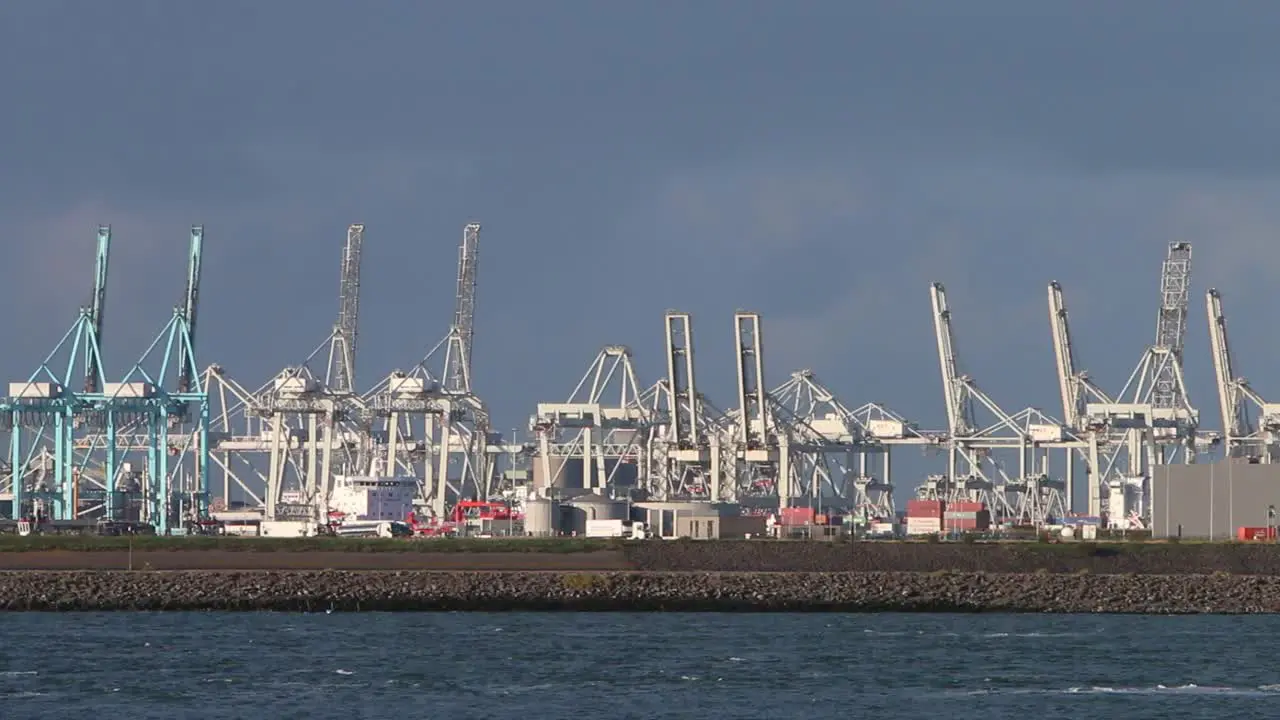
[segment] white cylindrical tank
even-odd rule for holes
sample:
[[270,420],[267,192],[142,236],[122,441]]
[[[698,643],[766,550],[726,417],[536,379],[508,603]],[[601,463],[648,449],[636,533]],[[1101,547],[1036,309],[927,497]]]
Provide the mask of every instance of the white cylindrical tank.
[[524,529],[526,534],[539,537],[556,535],[559,531],[559,520],[561,511],[558,502],[552,499],[538,498],[532,498],[524,501]]
[[562,513],[564,520],[564,529],[581,534],[586,533],[586,524],[588,520],[629,520],[629,504],[624,500],[617,500],[596,494],[578,496],[566,501]]

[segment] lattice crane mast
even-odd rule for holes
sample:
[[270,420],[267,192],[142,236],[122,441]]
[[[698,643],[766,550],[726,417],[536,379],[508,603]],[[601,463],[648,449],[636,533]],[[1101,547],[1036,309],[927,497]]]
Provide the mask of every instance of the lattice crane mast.
[[1157,337],[1155,347],[1169,356],[1170,360],[1159,364],[1151,376],[1152,404],[1158,408],[1168,408],[1189,407],[1182,378],[1182,363],[1188,317],[1191,262],[1191,244],[1183,242],[1170,244],[1167,257],[1162,267],[1161,288],[1161,305],[1157,325]]
[[[1227,457],[1245,457],[1266,463],[1274,462],[1275,453],[1270,450],[1280,428],[1280,404],[1267,403],[1250,385],[1248,380],[1235,374],[1233,358],[1229,343],[1221,295],[1215,288],[1206,292],[1206,303],[1212,352],[1223,426],[1223,440]],[[1256,426],[1249,406],[1251,402],[1259,413],[1260,421]]]
[[1194,461],[1198,413],[1189,401],[1183,374],[1183,351],[1187,326],[1191,269],[1191,244],[1183,242],[1170,243],[1161,274],[1161,303],[1157,324],[1156,343],[1148,348],[1120,394],[1132,404],[1151,405],[1148,451],[1148,464],[1163,464],[1172,458],[1164,449],[1183,445],[1185,462]]
[[477,278],[478,244],[481,226],[478,222],[465,225],[463,240],[459,248],[458,272],[454,314],[449,341],[446,351],[447,355],[444,388],[449,392],[463,394],[471,392],[471,380],[472,354]]
[[[91,303],[88,309],[88,322],[92,330],[92,336],[96,338],[97,352],[101,352],[103,333],[111,229],[109,225],[103,225],[98,228],[97,238],[94,287]],[[84,364],[86,372],[84,380],[84,392],[92,394],[100,391],[104,381],[100,362],[95,363],[90,354],[92,352],[90,344],[84,346]]]
[[364,224],[351,224],[348,229],[341,265],[339,293],[339,310],[332,337],[325,383],[334,393],[347,394],[353,393],[356,386],[356,352],[359,321],[359,310]]

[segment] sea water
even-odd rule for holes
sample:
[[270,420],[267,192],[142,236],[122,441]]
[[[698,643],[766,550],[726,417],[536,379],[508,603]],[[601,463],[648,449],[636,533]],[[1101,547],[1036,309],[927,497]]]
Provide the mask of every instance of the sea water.
[[0,718],[305,718],[312,720],[359,718],[771,718],[1059,718],[1280,718],[1280,662],[1274,660],[1280,617],[1222,617],[833,614],[611,614],[522,613],[360,614],[179,613],[5,614],[0,620]]

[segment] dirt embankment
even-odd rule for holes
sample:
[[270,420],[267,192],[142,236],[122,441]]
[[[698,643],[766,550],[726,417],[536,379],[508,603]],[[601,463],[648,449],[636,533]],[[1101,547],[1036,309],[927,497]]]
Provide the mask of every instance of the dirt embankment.
[[0,553],[0,570],[245,570],[403,570],[550,571],[579,570],[602,571],[631,569],[621,551],[609,551],[574,553],[434,552],[340,552],[321,551],[299,552],[270,552],[213,550],[78,551],[52,550],[42,551]]
[[861,542],[851,543],[743,541],[649,541],[622,545],[618,549],[583,552],[514,552],[462,551],[434,552],[421,546],[407,552],[311,551],[304,552],[213,549],[163,549],[133,550],[0,552],[0,570],[228,570],[609,571],[686,572],[968,572],[1006,573],[1178,575],[1189,574],[1280,575],[1280,544],[1118,544],[1114,545],[1009,543],[989,544]]
[[333,571],[70,572],[0,572],[0,610],[274,610],[278,611],[543,610],[788,611],[886,611],[1200,613],[1280,613],[1280,578],[1209,575],[1191,577],[1066,574],[888,573],[640,573]]

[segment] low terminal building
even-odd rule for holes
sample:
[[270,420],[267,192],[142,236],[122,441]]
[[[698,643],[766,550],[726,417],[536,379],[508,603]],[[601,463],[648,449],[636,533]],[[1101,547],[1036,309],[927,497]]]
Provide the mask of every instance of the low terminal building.
[[1179,537],[1189,539],[1233,540],[1240,537],[1241,528],[1269,527],[1277,522],[1269,517],[1269,508],[1280,509],[1280,464],[1258,464],[1237,460],[1231,460],[1211,464],[1171,465],[1154,466],[1152,473],[1150,506],[1153,538]]

